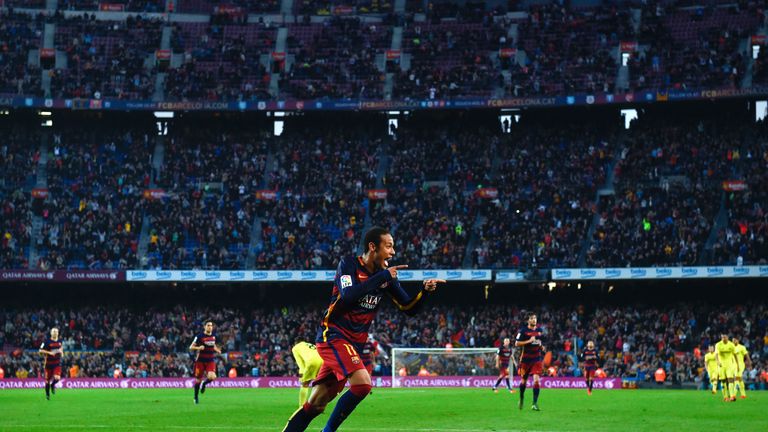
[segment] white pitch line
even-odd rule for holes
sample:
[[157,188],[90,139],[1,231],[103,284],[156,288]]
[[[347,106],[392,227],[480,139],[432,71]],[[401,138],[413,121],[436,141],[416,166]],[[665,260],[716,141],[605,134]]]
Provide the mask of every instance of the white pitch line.
[[[527,429],[523,430],[519,429],[456,429],[434,428],[413,428],[405,429],[383,428],[368,428],[362,429],[356,428],[355,430],[362,432],[388,432],[401,430],[411,432],[487,432],[491,431],[496,432],[563,432],[561,431],[533,430]],[[197,426],[193,425],[189,426],[171,425],[156,426],[138,425],[124,426],[130,429],[184,429],[201,430],[205,429],[220,430],[257,430],[274,431],[276,427],[254,426]],[[57,425],[56,429],[113,429],[120,426],[112,425],[99,425],[95,424],[85,425],[78,425],[69,424],[65,425]],[[41,424],[37,425],[23,424],[18,424],[4,425],[0,424],[4,428],[50,428],[50,424]]]

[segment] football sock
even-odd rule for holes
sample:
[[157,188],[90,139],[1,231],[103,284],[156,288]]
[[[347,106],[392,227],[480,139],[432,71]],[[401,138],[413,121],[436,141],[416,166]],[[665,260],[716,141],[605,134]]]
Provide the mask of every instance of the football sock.
[[194,396],[196,400],[198,397],[201,383],[199,382],[195,382],[194,387]]
[[746,396],[746,387],[743,381],[738,381],[739,389],[742,396]]
[[512,390],[511,383],[509,378],[506,378],[505,381],[506,385],[508,390]]
[[306,402],[302,407],[297,410],[291,417],[282,432],[304,432],[314,418],[321,414],[324,411],[313,407]]
[[45,392],[47,397],[51,396],[50,395],[50,383],[46,382],[45,387]]
[[534,405],[537,404],[538,396],[539,396],[540,388],[538,381],[537,383],[534,383],[533,390],[533,403]]
[[352,385],[348,391],[342,395],[322,432],[335,432],[341,424],[351,413],[357,406],[371,391],[371,384],[364,384],[362,385]]
[[731,398],[736,396],[735,389],[735,385],[733,382],[729,382],[728,385],[728,390]]
[[504,378],[499,377],[493,387],[494,389],[498,388],[499,385],[503,379]]

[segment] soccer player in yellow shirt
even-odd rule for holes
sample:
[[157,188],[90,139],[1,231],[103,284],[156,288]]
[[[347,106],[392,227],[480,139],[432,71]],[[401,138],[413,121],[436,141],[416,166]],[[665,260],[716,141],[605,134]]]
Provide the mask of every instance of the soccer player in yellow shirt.
[[735,401],[735,387],[734,380],[736,372],[736,360],[734,355],[735,345],[730,341],[727,334],[721,334],[721,340],[715,346],[715,350],[717,354],[718,376],[723,388],[724,401]]
[[734,336],[733,341],[735,348],[734,353],[736,361],[736,369],[735,382],[736,392],[740,391],[742,400],[746,398],[746,391],[743,379],[743,375],[745,370],[745,366],[751,366],[751,360],[748,351],[744,345],[740,344],[739,339]]
[[315,345],[304,341],[300,341],[293,346],[292,351],[293,356],[299,368],[299,377],[301,384],[299,399],[299,406],[302,407],[308,399],[310,392],[310,387],[311,383],[316,377],[323,363],[322,359],[318,353]]
[[718,377],[718,373],[717,360],[715,352],[715,345],[710,344],[708,349],[708,353],[704,357],[705,365],[708,376],[712,389],[712,393],[716,395],[717,389]]

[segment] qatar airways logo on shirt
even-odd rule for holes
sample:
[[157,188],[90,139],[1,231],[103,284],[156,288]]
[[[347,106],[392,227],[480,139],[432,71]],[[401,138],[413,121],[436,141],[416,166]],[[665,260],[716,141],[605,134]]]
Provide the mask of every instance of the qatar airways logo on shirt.
[[361,298],[359,305],[366,309],[372,310],[376,308],[381,300],[381,296],[377,296],[368,294]]

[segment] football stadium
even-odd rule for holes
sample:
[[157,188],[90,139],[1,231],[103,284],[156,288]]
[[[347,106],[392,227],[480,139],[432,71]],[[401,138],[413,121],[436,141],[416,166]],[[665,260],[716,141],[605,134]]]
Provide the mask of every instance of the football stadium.
[[768,4],[759,0],[0,0],[0,431],[111,430],[515,432],[710,430],[767,431],[768,397]]

